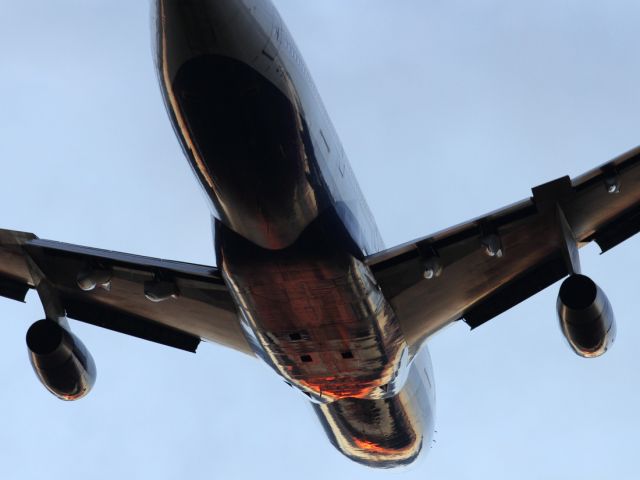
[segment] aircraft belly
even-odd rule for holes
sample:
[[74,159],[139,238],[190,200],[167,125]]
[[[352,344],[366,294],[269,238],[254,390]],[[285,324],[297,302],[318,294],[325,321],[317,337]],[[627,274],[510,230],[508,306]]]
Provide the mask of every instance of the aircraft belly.
[[391,398],[373,399],[346,398],[327,404],[314,404],[313,407],[331,442],[340,452],[352,460],[370,467],[381,468],[389,468],[411,464],[425,447],[432,443],[434,431],[435,405],[433,394],[433,386],[425,364],[420,357],[428,357],[428,352],[424,351],[412,363],[407,381],[401,390]]
[[393,310],[380,291],[368,269],[361,261],[343,249],[336,248],[329,237],[320,237],[313,224],[292,247],[277,251],[262,249],[221,226],[217,231],[220,266],[225,279],[239,308],[241,319],[257,353],[287,381],[321,403],[343,398],[387,398],[398,392],[406,380],[409,362],[408,349]]
[[382,240],[335,131],[297,47],[270,0],[157,0],[157,69],[165,102],[178,138],[214,212],[217,256],[220,271],[237,307],[243,332],[252,350],[289,383],[309,396],[332,443],[343,453],[356,461],[372,466],[387,467],[411,462],[431,437],[433,425],[433,390],[418,356],[414,361],[395,313],[362,258],[382,248]]

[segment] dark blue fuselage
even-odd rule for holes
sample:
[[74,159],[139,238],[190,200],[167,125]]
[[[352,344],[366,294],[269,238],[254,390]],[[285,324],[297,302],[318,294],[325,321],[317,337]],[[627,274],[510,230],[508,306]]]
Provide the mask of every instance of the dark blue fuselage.
[[434,399],[433,379],[426,349],[413,358],[393,310],[363,259],[383,248],[382,240],[334,129],[301,56],[270,0],[157,0],[157,65],[167,108],[186,155],[205,192],[215,217],[218,263],[238,308],[239,320],[255,352],[286,380],[309,396],[334,446],[352,459],[371,466],[388,467],[412,462],[432,435]]

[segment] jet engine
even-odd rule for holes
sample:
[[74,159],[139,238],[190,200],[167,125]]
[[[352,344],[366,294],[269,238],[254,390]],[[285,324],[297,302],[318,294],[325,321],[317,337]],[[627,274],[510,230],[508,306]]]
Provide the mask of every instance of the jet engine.
[[613,312],[610,304],[605,294],[589,277],[578,274],[573,274],[566,279],[561,286],[557,301],[557,311],[562,331],[570,346],[578,355],[589,358],[602,355],[612,344],[615,338],[616,328]]
[[63,400],[77,400],[89,393],[96,379],[96,368],[93,359],[81,341],[73,334],[54,321],[46,319],[35,322],[28,330],[26,337],[31,365],[42,384],[54,395]]

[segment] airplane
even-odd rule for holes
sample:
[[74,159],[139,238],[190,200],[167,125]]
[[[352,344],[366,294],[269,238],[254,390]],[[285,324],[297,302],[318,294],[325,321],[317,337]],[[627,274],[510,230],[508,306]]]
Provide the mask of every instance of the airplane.
[[[182,5],[159,1],[158,65],[167,104],[185,151],[217,215],[216,238],[221,270],[122,254],[40,240],[23,232],[3,231],[3,295],[21,300],[28,289],[36,289],[43,302],[47,319],[35,323],[27,338],[34,367],[47,388],[65,399],[75,399],[88,393],[96,371],[80,341],[69,332],[65,316],[190,351],[203,338],[262,358],[287,381],[310,398],[333,443],[351,459],[372,466],[389,467],[413,461],[432,434],[431,372],[425,340],[445,325],[460,319],[475,327],[569,273],[581,300],[588,289],[597,298],[584,309],[597,310],[599,324],[586,332],[595,336],[594,344],[586,347],[567,310],[572,288],[560,306],[561,323],[572,348],[584,357],[603,353],[613,340],[614,323],[603,293],[580,273],[576,247],[593,239],[606,250],[634,233],[636,150],[569,182],[566,177],[533,189],[532,198],[480,218],[396,248],[384,251],[355,184],[335,134],[323,113],[293,42],[268,2],[246,2],[256,10],[234,10],[241,2],[221,2],[201,6],[212,8],[211,22],[223,31],[226,6],[239,22],[262,25],[265,18],[277,19],[271,28],[247,28],[239,37],[246,40],[272,34],[253,58],[255,72],[264,62],[264,76],[280,79],[299,105],[278,104],[280,90],[254,83],[244,66],[216,64],[215,73],[227,67],[250,83],[241,95],[266,91],[269,117],[276,111],[301,112],[290,131],[300,134],[295,143],[279,142],[281,161],[296,153],[305,154],[304,168],[296,173],[295,164],[280,174],[259,164],[242,170],[239,184],[209,167],[204,150],[226,144],[234,132],[225,130],[224,141],[211,143],[196,133],[214,121],[198,110],[215,93],[202,88],[206,75],[171,74],[171,29],[181,27],[168,12]],[[48,357],[37,352],[54,347],[74,359],[72,375],[65,371],[58,379],[49,376]],[[379,330],[362,338],[341,332],[339,339],[322,338],[323,333],[353,323],[354,331],[367,326]],[[298,301],[309,301],[307,288],[320,289],[321,305],[294,304],[284,299],[295,293]],[[337,323],[324,324],[315,312],[330,307],[344,317]],[[332,277],[332,289],[317,279],[317,273],[344,274],[344,262],[348,262],[346,283]],[[248,139],[268,147],[282,125],[264,121],[273,135]],[[268,319],[278,325],[265,331],[261,314],[266,308],[289,314]],[[363,295],[359,302],[350,299],[351,313],[331,295],[346,295],[340,288],[349,288],[348,295]],[[224,112],[225,121],[255,121],[263,110],[253,111],[250,119],[233,117],[240,111],[234,108]],[[388,427],[400,435],[357,436],[354,432]],[[375,376],[367,377],[349,370],[349,364],[374,366]],[[287,207],[283,177],[298,183],[289,190],[299,197]],[[295,320],[294,305],[304,307],[304,325],[279,324]],[[299,257],[314,263],[311,281],[300,268]],[[240,85],[233,80],[222,89],[227,100]],[[360,408],[368,410],[361,418],[344,414]],[[385,327],[360,322],[357,312]],[[448,287],[463,283],[467,291],[462,295]],[[390,414],[387,420],[376,419],[371,412]],[[277,213],[285,211],[287,220],[277,224]],[[243,43],[238,56],[253,52]],[[380,351],[397,361],[379,360]],[[402,439],[402,448],[384,444]],[[180,87],[179,79],[197,83]],[[235,309],[239,307],[242,319],[238,323]],[[327,379],[327,363],[334,366]],[[362,421],[360,429],[348,422]],[[262,177],[250,177],[262,168]],[[251,196],[276,203],[255,201]]]

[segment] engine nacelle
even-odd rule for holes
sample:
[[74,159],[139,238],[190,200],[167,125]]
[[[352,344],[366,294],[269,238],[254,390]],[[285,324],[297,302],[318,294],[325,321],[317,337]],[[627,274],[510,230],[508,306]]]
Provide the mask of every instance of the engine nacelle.
[[616,331],[615,320],[611,306],[604,292],[588,277],[579,274],[575,274],[570,276],[562,283],[557,300],[557,311],[562,331],[570,346],[577,354],[583,357],[596,357],[602,355],[614,342]]
[[93,359],[81,341],[74,335],[52,320],[41,320],[36,322],[29,328],[26,337],[31,365],[42,384],[55,396],[63,400],[77,400],[89,393],[96,379],[96,368]]

